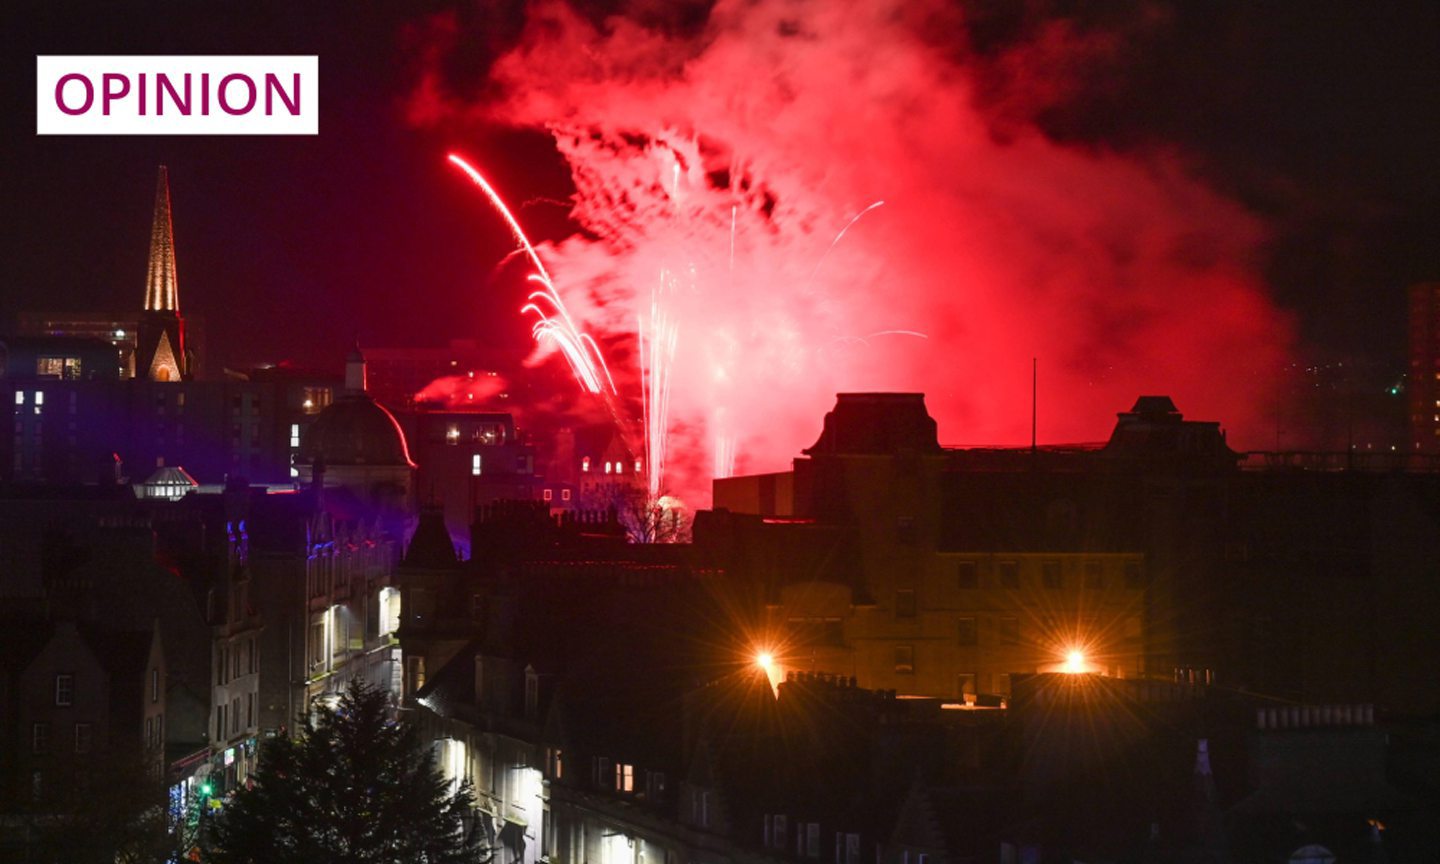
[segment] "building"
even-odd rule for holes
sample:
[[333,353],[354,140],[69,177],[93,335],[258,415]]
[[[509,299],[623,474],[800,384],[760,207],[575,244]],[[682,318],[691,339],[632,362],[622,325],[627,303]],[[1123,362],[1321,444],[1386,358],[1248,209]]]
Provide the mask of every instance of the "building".
[[1411,285],[1408,294],[1409,363],[1407,386],[1411,441],[1414,451],[1425,454],[1440,453],[1440,282],[1427,282]]
[[[111,319],[68,321],[39,316],[36,328],[43,333],[6,341],[0,373],[0,402],[12,411],[13,431],[0,437],[0,481],[58,485],[142,481],[160,466],[182,467],[201,483],[220,484],[230,477],[243,477],[253,482],[290,483],[303,432],[332,399],[339,382],[330,376],[270,368],[230,374],[218,381],[197,380],[197,364],[185,318],[181,314],[167,171],[161,166],[158,179],[143,306],[131,324],[128,319],[111,330]],[[133,335],[134,347],[130,362],[116,352],[117,341],[124,348]]]
[[1051,670],[1071,661],[1117,677],[1214,678],[1226,685],[1305,702],[1371,702],[1402,714],[1425,717],[1440,702],[1425,681],[1440,673],[1440,636],[1425,622],[1440,614],[1440,596],[1431,574],[1440,555],[1440,476],[1411,458],[1342,453],[1237,453],[1229,448],[1218,423],[1186,420],[1167,397],[1142,397],[1118,419],[1105,444],[1024,448],[942,449],[918,394],[841,394],[821,436],[789,472],[715,481],[715,511],[697,517],[696,536],[732,573],[763,585],[776,653],[789,668],[825,668],[856,677],[862,686],[949,698],[1005,696],[1007,676]]

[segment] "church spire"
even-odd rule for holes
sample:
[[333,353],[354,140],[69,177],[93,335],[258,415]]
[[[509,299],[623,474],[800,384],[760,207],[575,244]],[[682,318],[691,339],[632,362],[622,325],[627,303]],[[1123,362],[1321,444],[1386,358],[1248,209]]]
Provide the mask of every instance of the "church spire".
[[134,359],[136,376],[154,381],[179,381],[191,378],[193,373],[191,359],[187,352],[184,324],[179,312],[173,233],[167,171],[162,165],[158,173],[148,266],[145,306],[139,321]]
[[151,237],[145,303],[144,309],[148,311],[166,311],[178,313],[178,293],[170,199],[166,166],[159,166]]

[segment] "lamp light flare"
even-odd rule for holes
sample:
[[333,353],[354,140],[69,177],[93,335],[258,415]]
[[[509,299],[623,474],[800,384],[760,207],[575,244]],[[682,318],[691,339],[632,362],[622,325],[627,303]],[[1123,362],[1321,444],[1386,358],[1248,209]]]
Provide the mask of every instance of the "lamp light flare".
[[1066,674],[1082,674],[1087,672],[1088,668],[1084,652],[1078,649],[1072,649],[1067,653],[1065,662],[1060,671]]

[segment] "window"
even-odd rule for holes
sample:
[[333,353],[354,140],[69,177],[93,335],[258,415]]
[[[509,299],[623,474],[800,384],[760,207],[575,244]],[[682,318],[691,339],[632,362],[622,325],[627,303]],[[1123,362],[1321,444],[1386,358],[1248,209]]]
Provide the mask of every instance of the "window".
[[1046,589],[1059,589],[1063,588],[1063,580],[1062,565],[1060,561],[1056,560],[1046,560],[1042,566],[1042,578],[1043,584]]
[[68,707],[73,704],[74,690],[74,674],[57,674],[55,678],[54,703],[56,707]]
[[786,848],[788,829],[788,820],[786,814],[773,814],[770,818],[769,832],[771,848],[782,850]]
[[424,686],[426,677],[425,660],[424,656],[418,655],[407,656],[406,689],[412,695]]
[[255,693],[251,692],[246,694],[246,727],[249,728],[255,726]]
[[1019,622],[1017,617],[1001,617],[999,620],[999,628],[1000,640],[1002,644],[1019,644]]
[[477,453],[472,455],[471,466],[471,470],[472,476],[480,476],[482,473],[482,455]]
[[159,692],[159,684],[158,667],[152,667],[150,671],[150,700],[152,704],[158,702]]
[[258,671],[258,664],[257,647],[255,637],[251,636],[248,641],[248,649],[247,653],[248,659],[248,671],[251,675]]
[[902,618],[912,618],[916,616],[916,598],[914,589],[899,589],[896,593],[896,616]]
[[581,464],[581,468],[582,472],[589,472],[591,462],[590,457],[582,457]]
[[231,718],[231,729],[232,733],[240,731],[240,698],[237,696],[232,699]]
[[963,699],[973,699],[977,692],[976,681],[977,677],[975,673],[968,672],[958,674],[957,679],[957,689],[959,696]]
[[914,672],[914,650],[912,645],[900,645],[895,647],[894,656],[894,660],[895,672],[908,674]]
[[957,577],[957,586],[961,589],[974,589],[979,587],[978,572],[976,563],[972,561],[965,561],[958,564]]
[[93,728],[91,723],[76,723],[74,726],[74,753],[81,754],[89,753],[91,749],[93,737]]
[[1103,564],[1099,561],[1086,561],[1084,567],[1084,578],[1083,585],[1086,590],[1104,590]]
[[542,492],[542,496],[543,500],[548,502],[553,500],[553,490],[550,488],[545,488]]
[[1018,589],[1020,586],[1018,562],[1014,561],[1001,561],[998,565],[1000,587],[1008,589]]
[[666,776],[664,772],[654,771],[647,772],[647,797],[653,801],[663,800],[666,786]]
[[617,763],[614,767],[615,786],[614,787],[616,791],[629,793],[634,791],[634,765],[626,763]]
[[37,722],[32,724],[32,752],[36,754],[45,754],[49,752],[49,724],[45,722]]
[[547,774],[550,778],[555,780],[562,779],[563,775],[563,751],[558,748],[546,748],[546,758]]
[[1144,587],[1143,572],[1141,566],[1141,562],[1137,560],[1130,560],[1125,562],[1124,567],[1124,573],[1125,587],[1128,589],[1139,589]]
[[594,782],[597,787],[604,788],[613,784],[610,760],[606,757],[595,757],[595,769]]
[[805,857],[812,859],[818,859],[820,855],[820,827],[819,823],[807,823],[805,826]]
[[225,713],[226,707],[223,703],[216,707],[215,724],[215,741],[217,742],[225,740]]
[[978,631],[977,622],[974,617],[963,617],[958,620],[958,644],[962,646],[973,646],[978,644]]
[[526,675],[525,688],[525,716],[530,719],[536,719],[538,715],[538,706],[539,686],[538,677],[532,673]]
[[572,494],[570,489],[561,489],[561,501],[567,501],[571,500],[571,494]]

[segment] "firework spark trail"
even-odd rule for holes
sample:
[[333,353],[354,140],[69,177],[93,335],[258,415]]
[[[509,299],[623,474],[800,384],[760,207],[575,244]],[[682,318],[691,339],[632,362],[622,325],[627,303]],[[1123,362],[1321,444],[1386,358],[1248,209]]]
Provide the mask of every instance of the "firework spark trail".
[[839,244],[849,230],[866,214],[884,205],[884,200],[877,200],[854,215],[837,234],[825,251],[816,262],[810,274],[812,280],[828,256]]
[[[673,278],[662,270],[659,284],[653,293],[648,328],[645,319],[641,319],[638,326],[640,366],[642,385],[642,421],[645,429],[646,467],[649,494],[652,500],[658,498],[663,486],[668,444],[668,423],[673,360],[678,339],[678,328],[672,321],[665,307],[664,296]],[[650,349],[647,356],[647,328]]]
[[[603,355],[593,339],[576,327],[554,283],[530,241],[501,197],[482,175],[462,157],[452,153],[448,155],[448,161],[460,168],[485,193],[492,205],[504,217],[514,236],[538,271],[527,278],[543,286],[528,295],[528,302],[520,312],[534,312],[538,319],[532,327],[532,335],[536,341],[551,340],[565,357],[582,388],[593,394],[615,395],[616,389]],[[552,310],[548,314],[541,302]]]

